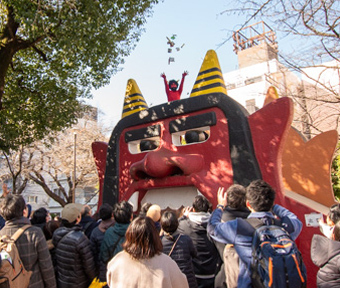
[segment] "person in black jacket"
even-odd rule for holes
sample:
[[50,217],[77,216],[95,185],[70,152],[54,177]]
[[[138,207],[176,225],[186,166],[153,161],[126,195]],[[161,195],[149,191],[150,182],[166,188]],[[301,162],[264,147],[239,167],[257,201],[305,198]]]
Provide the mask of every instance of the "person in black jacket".
[[[227,245],[218,241],[214,241],[220,255],[222,262],[220,270],[216,276],[215,281],[215,288],[237,288],[237,283],[239,271],[239,258],[237,253],[232,245]],[[243,186],[238,184],[234,184],[229,187],[227,191],[227,198],[228,204],[225,208],[223,212],[222,218],[222,222],[227,222],[234,219],[239,218],[247,218],[250,213],[249,209],[246,206],[246,190]]]
[[207,233],[207,226],[210,215],[209,211],[211,207],[210,202],[202,195],[197,195],[194,199],[192,207],[185,208],[183,216],[179,220],[179,224],[178,231],[183,234],[189,236],[192,240],[197,250],[197,257],[192,259],[193,262],[196,280],[199,288],[214,288],[214,281],[216,272],[219,271],[219,265],[221,261],[216,247],[212,240]]
[[43,207],[38,208],[40,209],[35,210],[30,221],[31,221],[31,224],[40,228],[43,230],[44,230],[44,226],[45,226],[47,222],[51,220],[51,217],[47,209]]
[[90,206],[88,205],[83,205],[81,211],[81,220],[79,224],[81,225],[86,236],[90,239],[93,229],[98,226],[99,223],[93,218],[92,217],[92,210]]
[[99,225],[92,231],[90,240],[93,253],[97,270],[97,275],[100,281],[105,282],[106,280],[106,263],[100,260],[100,253],[101,245],[103,241],[105,233],[109,227],[114,226],[115,222],[113,215],[113,207],[107,203],[104,203],[99,209],[99,216],[101,220]]
[[177,217],[175,213],[171,211],[165,211],[161,218],[161,227],[165,234],[162,236],[163,252],[171,257],[177,264],[182,272],[186,275],[188,282],[190,288],[197,288],[197,284],[196,280],[193,266],[192,262],[192,258],[196,257],[197,252],[191,239],[189,236],[181,234],[177,231],[178,225],[179,225]]
[[52,241],[56,250],[55,257],[56,255],[57,275],[57,284],[58,288],[67,288],[71,287],[86,288],[90,285],[95,276],[95,267],[94,260],[89,239],[85,236],[79,223],[81,219],[81,214],[78,206],[74,203],[70,203],[65,206],[61,212],[62,222],[61,227],[54,231]]

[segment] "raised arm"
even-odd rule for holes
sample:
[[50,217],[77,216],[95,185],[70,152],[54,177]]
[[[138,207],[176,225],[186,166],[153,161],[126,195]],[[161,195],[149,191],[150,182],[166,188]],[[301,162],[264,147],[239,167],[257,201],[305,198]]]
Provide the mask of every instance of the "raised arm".
[[183,88],[184,84],[184,80],[185,78],[188,74],[187,70],[186,72],[185,70],[182,75],[182,77],[181,81],[178,91],[181,95]]
[[165,73],[163,73],[160,75],[164,80],[164,81],[166,92],[170,91],[169,90],[169,88]]
[[294,240],[298,237],[302,229],[302,222],[298,219],[296,215],[287,209],[277,204],[273,206],[273,213],[279,217],[282,223],[282,226],[287,230]]

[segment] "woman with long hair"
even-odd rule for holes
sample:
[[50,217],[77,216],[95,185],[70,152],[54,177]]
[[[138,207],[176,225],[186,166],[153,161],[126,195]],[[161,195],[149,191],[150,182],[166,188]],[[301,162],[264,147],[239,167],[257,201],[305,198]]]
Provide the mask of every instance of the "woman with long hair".
[[168,288],[188,288],[188,283],[185,275],[180,270],[177,264],[168,256],[162,253],[163,247],[158,232],[152,219],[144,216],[139,216],[131,223],[126,232],[126,239],[123,245],[123,251],[119,253],[108,263],[107,282],[109,287],[120,288],[132,287],[145,288],[153,287]]

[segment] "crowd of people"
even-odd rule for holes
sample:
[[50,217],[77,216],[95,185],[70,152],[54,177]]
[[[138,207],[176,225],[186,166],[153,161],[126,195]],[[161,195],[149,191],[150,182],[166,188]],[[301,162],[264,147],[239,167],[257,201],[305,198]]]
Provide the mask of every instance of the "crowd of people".
[[[133,212],[133,207],[128,201],[121,201],[112,207],[108,204],[102,204],[94,217],[88,205],[73,203],[68,204],[62,209],[60,217],[52,219],[47,209],[42,207],[32,212],[21,195],[8,194],[1,200],[0,213],[6,222],[0,232],[0,236],[7,235],[11,236],[21,227],[31,223],[16,242],[25,269],[32,272],[29,288],[48,287],[66,288],[71,287],[88,288],[95,278],[108,287],[146,287],[188,287],[192,288],[253,287],[251,276],[252,244],[255,229],[251,223],[255,219],[263,225],[269,225],[277,221],[294,241],[302,230],[302,222],[290,211],[279,205],[274,205],[276,194],[270,185],[262,180],[255,180],[247,187],[235,184],[226,191],[221,187],[217,192],[218,206],[214,209],[209,201],[202,195],[197,195],[193,200],[192,207],[185,207],[181,212],[169,210],[163,211],[157,203],[145,203],[136,216]],[[325,222],[320,219],[320,229],[324,235],[314,235],[311,245],[311,254],[313,262],[320,267],[317,277],[317,287],[340,287],[340,204],[331,206]]]

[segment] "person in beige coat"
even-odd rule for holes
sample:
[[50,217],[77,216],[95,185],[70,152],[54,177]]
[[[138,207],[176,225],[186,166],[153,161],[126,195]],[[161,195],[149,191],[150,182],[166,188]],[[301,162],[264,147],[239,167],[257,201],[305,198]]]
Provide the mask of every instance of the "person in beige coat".
[[126,233],[126,240],[123,244],[123,251],[119,253],[108,263],[107,271],[107,282],[110,287],[119,288],[123,288],[127,287],[132,288],[147,288],[151,287],[164,288],[188,288],[188,284],[186,276],[180,270],[177,264],[168,256],[162,253],[162,244],[158,232],[152,219],[144,216],[139,216],[131,223]]

